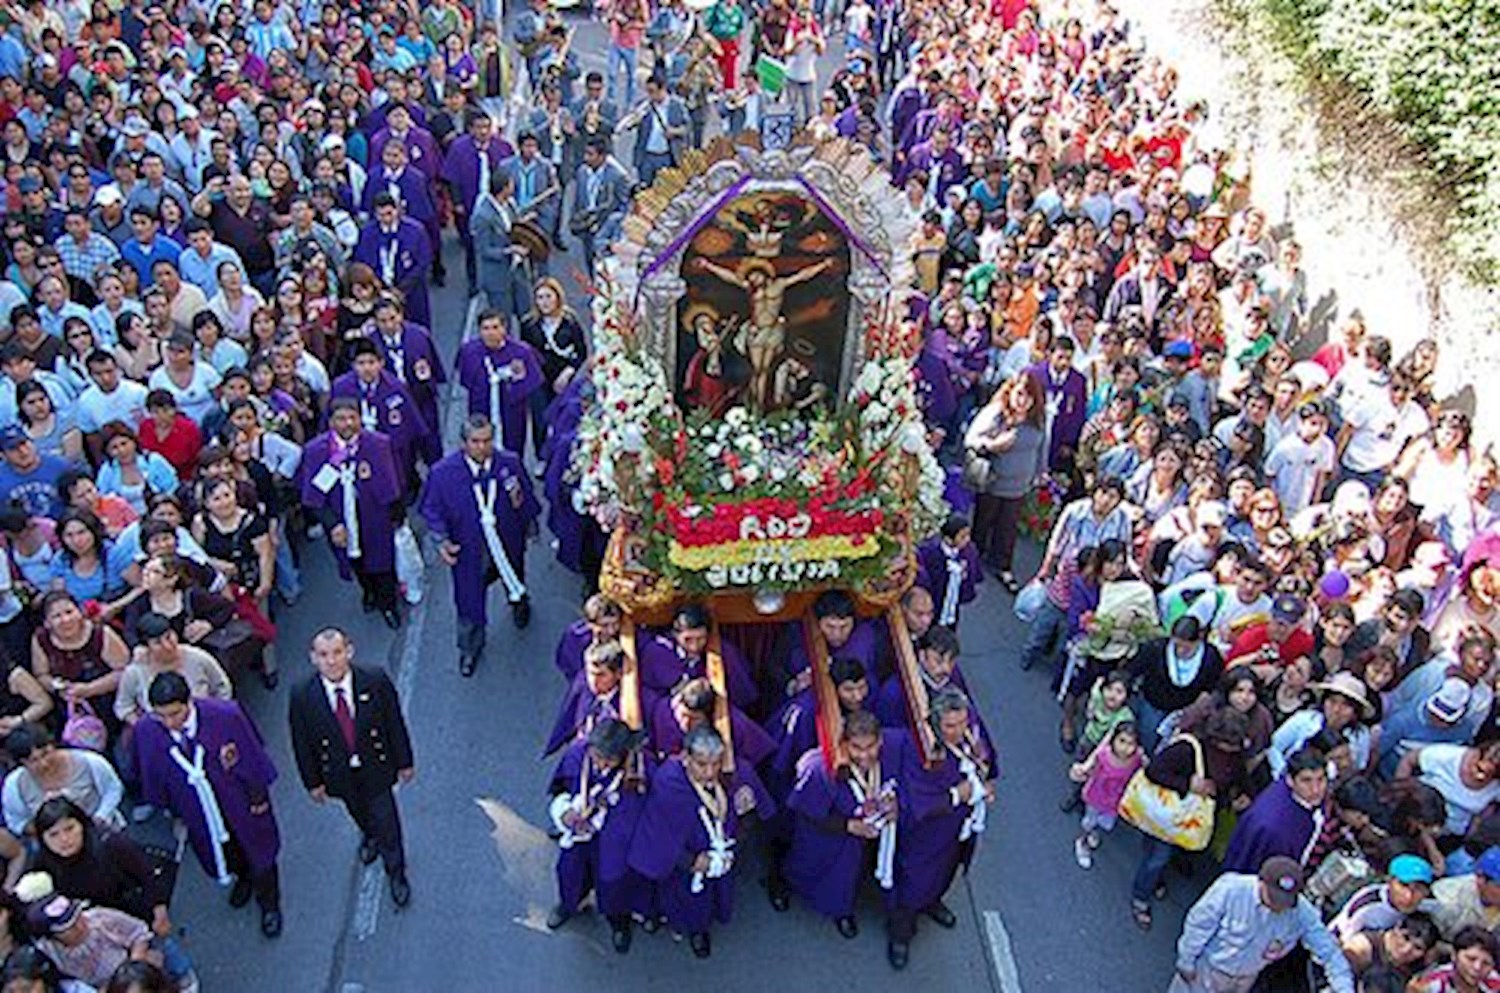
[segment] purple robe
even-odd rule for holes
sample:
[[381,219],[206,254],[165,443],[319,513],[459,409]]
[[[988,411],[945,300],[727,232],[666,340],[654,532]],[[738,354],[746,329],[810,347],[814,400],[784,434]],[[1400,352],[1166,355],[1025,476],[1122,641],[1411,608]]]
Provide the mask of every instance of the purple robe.
[[1049,409],[1055,405],[1057,413],[1052,417],[1049,436],[1048,467],[1054,470],[1061,467],[1061,460],[1065,455],[1070,461],[1077,447],[1087,415],[1086,381],[1080,372],[1070,367],[1060,383],[1054,381],[1048,364],[1044,361],[1028,368],[1027,373],[1041,385]]
[[593,642],[593,636],[587,622],[580,618],[569,625],[564,631],[559,641],[555,654],[555,666],[570,682],[584,670],[584,652]]
[[403,480],[414,478],[417,453],[423,449],[429,435],[433,433],[406,387],[388,371],[382,371],[374,384],[363,384],[355,372],[351,371],[336,378],[331,385],[330,398],[348,397],[359,401],[364,430],[384,433],[390,441],[397,470]]
[[371,167],[362,195],[361,209],[364,214],[373,214],[373,199],[381,193],[390,192],[402,207],[404,216],[418,223],[425,230],[429,222],[437,216],[437,210],[430,194],[427,173],[409,164],[403,167],[399,176],[394,176],[382,164]]
[[[595,893],[600,912],[610,917],[649,912],[650,887],[627,863],[631,842],[646,801],[646,794],[639,784],[626,779],[618,791],[616,802],[610,807],[602,826],[592,839],[559,851],[556,869],[560,903],[567,910],[575,912],[591,890]],[[578,740],[564,753],[554,774],[551,786],[553,794],[578,792],[588,745]],[[614,774],[591,766],[589,780],[591,787],[608,781]],[[644,756],[626,761],[641,761],[646,783],[651,781],[651,764]]]
[[[480,152],[472,135],[466,133],[454,139],[447,152],[439,176],[449,185],[456,210],[465,215],[471,213],[480,192]],[[498,174],[504,161],[516,153],[502,137],[493,136],[484,151],[488,158],[492,177]],[[459,231],[467,236],[467,224],[459,226]]]
[[[899,675],[893,674],[881,687],[872,710],[885,728],[909,729],[911,725],[904,688]],[[946,685],[950,685],[964,692],[970,701],[970,725],[993,757],[996,753],[986,722],[980,713],[978,703],[973,697],[959,668],[955,667]],[[928,692],[929,698],[937,689],[929,685]]]
[[959,842],[960,829],[971,811],[968,805],[954,807],[950,791],[965,781],[956,758],[945,748],[943,760],[931,769],[925,768],[918,748],[907,749],[901,772],[900,817],[897,841],[894,904],[903,909],[921,911],[939,901],[948,890],[960,866],[967,866],[974,848],[974,840]]
[[387,371],[405,384],[416,404],[426,428],[419,451],[423,460],[431,467],[441,456],[441,424],[437,399],[438,387],[447,382],[447,373],[429,331],[425,327],[406,320],[399,335],[390,341],[371,323],[366,326],[365,333],[376,345],[382,355]]
[[949,465],[945,470],[944,497],[952,513],[967,516],[971,515],[976,505],[974,492],[964,485],[962,467],[958,465]]
[[609,538],[592,515],[580,511],[574,500],[578,483],[568,481],[574,435],[570,434],[555,442],[555,433],[547,438],[551,449],[546,460],[543,483],[548,505],[547,524],[557,541],[556,555],[558,562],[571,572],[583,574],[591,563],[596,565],[603,561]]
[[[853,916],[861,883],[866,877],[867,856],[878,842],[848,834],[846,821],[861,816],[861,805],[850,786],[847,770],[829,771],[820,750],[806,751],[796,765],[796,782],[786,804],[794,816],[791,845],[782,865],[782,873],[793,891],[816,912],[834,918]],[[904,732],[887,730],[882,735],[881,761],[882,781],[895,781],[898,799],[901,794],[900,775],[906,749]],[[900,837],[899,817],[896,838]]]
[[[369,110],[359,124],[359,129],[368,139],[385,127],[388,114],[397,104],[393,102],[387,102]],[[424,128],[428,125],[425,111],[418,101],[408,101],[400,105],[407,107],[413,126]],[[368,161],[379,161],[373,155]]]
[[[734,870],[717,879],[705,879],[700,893],[691,892],[693,861],[709,848],[708,833],[700,817],[701,802],[679,757],[673,757],[661,766],[654,777],[629,850],[628,865],[645,878],[656,882],[660,906],[673,930],[685,934],[707,933],[714,922],[728,923],[733,912]],[[738,819],[733,787],[728,787],[729,801],[724,819],[724,835],[733,841],[738,837]]]
[[[455,361],[454,378],[466,390],[468,414],[484,414],[500,429],[503,448],[518,454],[524,452],[529,418],[529,396],[544,386],[540,363],[533,347],[509,337],[499,349],[491,348],[476,336],[460,345]],[[499,383],[493,399],[498,400],[498,410],[492,410],[492,391],[489,369],[500,370],[515,362],[522,364],[521,378]]]
[[[683,679],[707,676],[706,655],[689,660],[682,652],[669,632],[638,641],[640,679],[642,684],[662,694],[670,693]],[[725,687],[730,700],[736,707],[747,708],[753,706],[758,696],[758,691],[747,663],[737,647],[727,639],[721,637],[721,654],[723,662]]]
[[1225,871],[1255,874],[1267,858],[1280,854],[1304,864],[1307,851],[1327,813],[1315,821],[1314,812],[1297,801],[1287,779],[1283,777],[1267,787],[1238,819],[1228,845],[1223,864]]
[[943,153],[936,153],[929,142],[925,141],[910,148],[905,164],[900,176],[900,185],[904,185],[910,178],[920,172],[926,173],[928,177],[928,188],[937,202],[942,203],[946,192],[952,187],[962,185],[967,173],[967,168],[959,152],[952,145]]
[[[204,748],[204,768],[227,827],[244,852],[252,876],[273,867],[279,851],[279,831],[270,803],[270,788],[278,774],[255,726],[239,704],[231,700],[194,699],[197,726],[194,740]],[[174,746],[171,732],[152,716],[136,723],[135,741],[143,799],[154,806],[172,811],[186,826],[189,842],[207,873],[216,874],[214,847],[197,794],[169,753]],[[267,805],[261,814],[252,813],[251,806]],[[194,749],[187,748],[184,756],[191,761]]]
[[[776,744],[763,728],[745,715],[740,708],[731,705],[729,713],[731,732],[737,769],[744,766],[758,767],[776,751]],[[658,754],[664,758],[675,754],[681,750],[684,734],[674,714],[671,697],[663,696],[656,701],[650,713],[649,727],[651,740]]]
[[[585,740],[597,722],[606,717],[622,719],[621,686],[604,698],[596,696],[588,684],[586,672],[579,671],[573,679],[560,707],[553,729],[542,754],[549,755],[576,740]],[[648,732],[657,702],[656,696],[645,689],[640,688],[640,712]]]
[[931,99],[917,86],[909,86],[898,91],[891,99],[890,110],[891,133],[897,140],[896,150],[904,150],[907,146],[900,141],[906,136],[916,116],[931,106]]
[[435,187],[443,162],[442,154],[429,131],[414,125],[402,136],[397,136],[387,127],[383,127],[370,138],[367,160],[372,163],[383,163],[382,152],[387,143],[395,141],[405,147],[408,159],[407,168],[414,168],[421,171],[431,187]]
[[496,572],[481,524],[476,484],[486,489],[493,479],[498,494],[495,502],[496,534],[516,576],[524,582],[526,535],[541,509],[534,495],[530,477],[517,456],[497,448],[477,480],[463,451],[455,452],[440,460],[429,472],[419,509],[436,541],[449,540],[461,546],[457,563],[453,568],[453,594],[459,619],[482,628],[487,627],[486,596],[488,581]]
[[340,463],[333,462],[336,453],[332,432],[325,432],[310,440],[304,450],[297,483],[303,506],[330,531],[330,545],[338,562],[341,576],[346,580],[352,577],[351,562],[346,549],[332,545],[331,537],[332,525],[345,524],[343,491],[345,483],[340,479],[325,491],[317,482],[324,465],[336,469],[351,456],[355,464],[355,486],[361,556],[353,565],[363,574],[377,574],[395,571],[395,562],[393,517],[402,500],[404,485],[397,469],[389,439],[378,432],[361,431],[353,440],[353,456],[345,455]]
[[[942,538],[931,539],[919,546],[917,554],[918,572],[916,583],[929,591],[935,604],[938,623],[943,623],[943,610],[953,577],[947,565],[949,557]],[[973,601],[977,594],[977,585],[983,580],[981,562],[972,540],[954,555],[962,570],[959,577],[952,624],[957,624],[959,606]]]
[[418,221],[404,217],[399,220],[395,232],[385,232],[378,222],[373,221],[362,227],[352,260],[368,264],[384,283],[402,293],[406,312],[412,322],[430,327],[430,307],[427,287],[433,256],[431,241],[426,231]]
[[[864,668],[871,692],[879,685],[878,663],[879,647],[877,629],[870,621],[857,620],[848,640],[840,647],[828,646],[830,662],[836,658],[847,658],[857,660]],[[789,630],[791,645],[785,660],[786,673],[789,680],[806,671],[809,666],[809,656],[800,622],[790,622]]]
[[946,338],[929,338],[915,361],[919,402],[923,409],[926,420],[931,426],[949,429],[958,409],[958,397],[953,385],[950,362],[944,354]]

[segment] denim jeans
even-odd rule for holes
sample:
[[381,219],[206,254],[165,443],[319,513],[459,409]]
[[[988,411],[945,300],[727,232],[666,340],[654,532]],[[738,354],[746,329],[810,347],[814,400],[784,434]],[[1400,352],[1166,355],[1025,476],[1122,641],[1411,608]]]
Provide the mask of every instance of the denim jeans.
[[290,541],[290,536],[283,530],[276,544],[274,585],[276,590],[288,603],[296,601],[301,596],[302,588],[299,569],[296,564]]
[[[639,48],[627,48],[611,43],[608,54],[608,66],[606,74],[607,84],[607,98],[626,108],[633,107],[635,102],[636,77]],[[624,100],[621,104],[617,99],[617,78],[621,67],[625,71],[626,79]]]
[[1047,598],[1030,627],[1022,653],[1022,665],[1029,668],[1040,662],[1051,661],[1065,632],[1067,613]]
[[1142,856],[1137,868],[1132,884],[1132,898],[1138,902],[1149,903],[1163,871],[1176,850],[1175,846],[1147,835],[1143,835],[1143,843]]
[[791,93],[791,101],[795,122],[798,127],[805,125],[816,112],[815,102],[816,80],[804,82],[792,80],[787,82]]
[[1160,743],[1158,728],[1167,715],[1153,706],[1141,696],[1133,702],[1132,708],[1136,716],[1139,740],[1145,755],[1154,755]]

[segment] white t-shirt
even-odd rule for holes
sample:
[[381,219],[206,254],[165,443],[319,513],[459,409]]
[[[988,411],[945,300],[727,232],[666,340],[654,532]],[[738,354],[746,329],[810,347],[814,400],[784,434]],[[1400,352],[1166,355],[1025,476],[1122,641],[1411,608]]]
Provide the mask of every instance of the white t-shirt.
[[221,376],[210,364],[195,360],[193,377],[185,387],[178,387],[168,375],[166,365],[159,367],[150,375],[148,385],[153,389],[164,389],[173,395],[181,412],[201,426],[204,419],[217,403],[213,391],[220,385]]
[[1393,465],[1408,441],[1426,432],[1429,427],[1428,417],[1419,405],[1407,400],[1398,410],[1391,402],[1388,391],[1383,390],[1348,411],[1345,421],[1353,429],[1343,455],[1343,464],[1353,472],[1368,473],[1386,469]]
[[[1221,586],[1222,601],[1210,627],[1209,640],[1222,652],[1228,650],[1236,639],[1248,626],[1268,619],[1271,605],[1270,597],[1264,593],[1248,604],[1242,601],[1233,585]],[[1245,623],[1237,624],[1242,619]]]
[[1432,744],[1422,748],[1418,761],[1420,781],[1438,790],[1444,798],[1447,812],[1444,833],[1457,836],[1466,834],[1473,818],[1500,797],[1500,783],[1492,782],[1476,791],[1463,783],[1459,771],[1467,746],[1454,744]]
[[107,395],[96,385],[91,385],[80,394],[75,405],[76,422],[80,430],[86,433],[98,432],[106,424],[117,421],[136,429],[145,415],[145,403],[149,390],[143,385],[133,380],[126,379],[122,376],[115,390]]
[[1316,501],[1315,486],[1319,473],[1331,473],[1335,462],[1335,446],[1325,433],[1309,445],[1295,432],[1286,436],[1273,448],[1265,466],[1265,474],[1272,479],[1272,485],[1287,516],[1296,515]]

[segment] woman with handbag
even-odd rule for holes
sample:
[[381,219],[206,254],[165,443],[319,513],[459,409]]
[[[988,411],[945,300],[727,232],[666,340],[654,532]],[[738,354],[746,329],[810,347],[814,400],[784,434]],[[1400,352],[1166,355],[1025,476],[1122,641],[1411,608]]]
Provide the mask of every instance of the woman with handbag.
[[123,614],[126,641],[133,647],[144,643],[139,626],[142,618],[153,613],[167,620],[182,643],[199,647],[216,655],[227,669],[234,670],[254,662],[260,645],[247,624],[238,618],[234,602],[226,597],[209,591],[194,583],[182,560],[173,554],[157,554],[148,559],[141,569],[141,585],[125,607]]
[[1249,725],[1244,715],[1230,709],[1213,713],[1197,735],[1179,735],[1166,745],[1131,781],[1121,802],[1121,816],[1141,830],[1145,844],[1132,882],[1131,905],[1133,919],[1140,929],[1149,930],[1153,924],[1151,900],[1166,896],[1161,874],[1175,851],[1202,851],[1211,839],[1216,798],[1231,797],[1245,774],[1243,755]]
[[[266,518],[256,512],[243,509],[239,502],[237,482],[229,478],[218,478],[206,484],[203,491],[203,507],[194,519],[192,529],[194,537],[203,547],[215,567],[228,578],[237,598],[246,600],[242,612],[253,606],[262,621],[268,616],[268,598],[274,583],[275,550]],[[261,673],[264,684],[269,690],[278,684],[278,672],[274,647],[269,641],[261,655]],[[252,627],[257,623],[255,619],[246,617]]]
[[40,609],[41,625],[32,638],[31,668],[38,682],[63,704],[70,723],[80,709],[91,711],[113,733],[117,728],[113,713],[113,700],[122,671],[129,660],[129,652],[122,638],[107,625],[86,615],[77,600],[68,591],[52,591],[42,598]]
[[1044,402],[1040,385],[1034,377],[1020,376],[1001,386],[974,419],[964,437],[965,459],[964,482],[977,493],[973,538],[983,560],[994,569],[1001,584],[1014,595],[1019,589],[1012,566],[1022,504],[1045,470]]

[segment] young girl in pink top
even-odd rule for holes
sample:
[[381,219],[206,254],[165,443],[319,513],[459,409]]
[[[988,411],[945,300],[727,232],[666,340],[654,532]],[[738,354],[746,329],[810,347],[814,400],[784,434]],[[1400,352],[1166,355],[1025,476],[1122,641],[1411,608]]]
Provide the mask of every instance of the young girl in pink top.
[[1091,869],[1093,862],[1093,852],[1101,843],[1100,832],[1109,832],[1116,823],[1120,802],[1130,778],[1143,764],[1144,760],[1135,724],[1129,720],[1117,725],[1083,762],[1074,764],[1069,771],[1070,779],[1083,784],[1082,794],[1085,810],[1082,819],[1082,832],[1075,841],[1075,857],[1081,869]]

